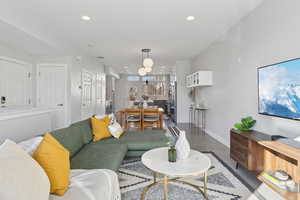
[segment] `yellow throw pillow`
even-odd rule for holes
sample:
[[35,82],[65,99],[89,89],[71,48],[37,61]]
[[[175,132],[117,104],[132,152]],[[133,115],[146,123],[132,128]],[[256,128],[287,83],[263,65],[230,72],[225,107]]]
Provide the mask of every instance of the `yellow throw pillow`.
[[70,175],[70,166],[69,151],[64,148],[54,137],[47,133],[44,137],[42,141],[33,155],[33,157],[41,166],[45,171],[50,181],[51,188],[50,191],[51,193],[59,195],[63,195],[67,190],[69,185]]
[[109,116],[105,116],[103,119],[107,125],[107,127],[110,123],[110,119]]
[[103,140],[101,139],[112,137],[108,129],[109,123],[110,121],[108,116],[106,116],[102,119],[98,119],[94,117],[91,118],[91,121],[93,133],[93,139],[94,143],[96,141]]

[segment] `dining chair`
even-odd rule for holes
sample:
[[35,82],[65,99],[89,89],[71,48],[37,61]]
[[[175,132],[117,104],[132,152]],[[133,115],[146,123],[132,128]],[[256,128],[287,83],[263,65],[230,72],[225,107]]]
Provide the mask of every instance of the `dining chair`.
[[128,129],[128,125],[130,124],[134,124],[136,126],[140,129],[142,129],[142,113],[141,109],[136,109],[132,108],[134,109],[125,109],[125,127],[126,131]]
[[118,122],[123,128],[124,126],[125,119],[123,117],[123,111],[121,110],[119,111],[117,111],[115,115],[117,123]]
[[160,124],[161,124],[160,121],[160,113],[158,108],[147,108],[143,110],[143,120],[142,125],[143,123],[143,130],[146,127],[151,127],[162,128]]

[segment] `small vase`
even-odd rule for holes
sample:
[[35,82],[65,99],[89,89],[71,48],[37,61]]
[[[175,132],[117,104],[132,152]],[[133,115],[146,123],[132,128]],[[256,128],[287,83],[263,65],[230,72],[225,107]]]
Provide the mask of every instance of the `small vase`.
[[176,151],[175,146],[171,146],[168,151],[168,161],[171,162],[176,162]]
[[190,151],[190,145],[187,139],[186,140],[186,135],[185,131],[180,131],[180,134],[175,146],[177,154],[177,160],[180,160],[188,158]]

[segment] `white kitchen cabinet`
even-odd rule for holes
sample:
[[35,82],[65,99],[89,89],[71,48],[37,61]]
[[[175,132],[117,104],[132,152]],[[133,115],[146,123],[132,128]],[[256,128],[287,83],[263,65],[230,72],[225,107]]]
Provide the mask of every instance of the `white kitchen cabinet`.
[[186,79],[186,85],[189,89],[191,87],[206,86],[212,86],[213,84],[213,72],[211,71],[198,71],[194,73],[187,76]]

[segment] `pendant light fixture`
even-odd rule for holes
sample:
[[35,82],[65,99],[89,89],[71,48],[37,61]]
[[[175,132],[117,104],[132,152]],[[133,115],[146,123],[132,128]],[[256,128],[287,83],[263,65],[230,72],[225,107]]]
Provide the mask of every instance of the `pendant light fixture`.
[[142,53],[145,53],[146,54],[146,58],[143,59],[143,65],[146,69],[147,71],[151,72],[152,70],[152,68],[154,64],[153,60],[149,57],[149,55],[151,51],[151,49],[142,49]]
[[144,67],[146,72],[149,73],[152,71],[152,67]]
[[142,67],[138,69],[138,74],[141,76],[145,76],[147,72],[146,71],[144,67]]
[[[142,68],[141,66],[138,70],[138,72],[140,76],[145,76],[146,74],[151,72],[152,71],[152,67],[154,64],[153,60],[149,57],[149,53],[151,52],[151,49],[142,49]],[[144,54],[146,54],[146,56],[144,59]]]
[[145,58],[143,62],[143,65],[146,67],[150,67],[151,68],[154,64],[153,60],[150,58]]

